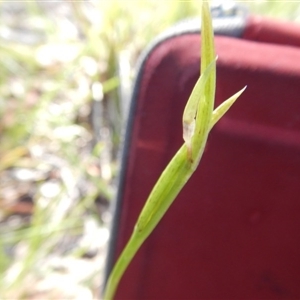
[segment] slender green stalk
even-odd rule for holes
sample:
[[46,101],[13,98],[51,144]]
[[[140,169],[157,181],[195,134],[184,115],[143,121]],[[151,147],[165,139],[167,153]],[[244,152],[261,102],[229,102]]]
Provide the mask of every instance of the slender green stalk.
[[202,27],[201,35],[202,39],[201,56],[201,75],[195,86],[187,103],[183,117],[183,136],[185,142],[172,159],[161,175],[149,196],[144,207],[141,212],[131,237],[111,273],[109,277],[104,295],[105,300],[112,300],[120,280],[129,264],[140,247],[151,233],[168,209],[188,180],[197,168],[203,153],[209,132],[216,122],[222,117],[243,91],[244,89],[237,93],[227,100],[213,112],[215,94],[216,66],[213,31],[209,7],[207,2],[202,2]]

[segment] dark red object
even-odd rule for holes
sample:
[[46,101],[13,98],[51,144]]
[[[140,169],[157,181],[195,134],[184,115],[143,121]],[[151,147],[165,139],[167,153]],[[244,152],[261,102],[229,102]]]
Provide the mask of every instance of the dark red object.
[[[117,299],[300,299],[300,27],[294,24],[255,17],[247,17],[232,32],[216,28],[215,46],[218,57],[216,101],[217,105],[246,85],[247,89],[238,101],[212,130],[203,158],[196,172],[175,201],[159,225],[142,247],[124,275],[116,295]],[[183,110],[193,86],[199,74],[199,32],[191,27],[179,30],[156,43],[143,59],[135,87],[124,153],[110,254],[109,270],[130,237],[139,213],[157,179],[171,158],[183,143],[181,121]]]

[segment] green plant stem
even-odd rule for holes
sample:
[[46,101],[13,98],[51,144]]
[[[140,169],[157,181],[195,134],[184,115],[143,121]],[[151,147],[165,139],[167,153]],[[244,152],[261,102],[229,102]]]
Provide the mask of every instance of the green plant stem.
[[[196,169],[202,156],[210,128],[213,107],[215,79],[215,62],[214,67],[200,73],[205,73],[208,75],[200,77],[194,88],[188,103],[200,103],[197,105],[189,105],[191,112],[188,111],[188,115],[197,116],[195,128],[195,137],[191,136],[191,143],[185,143],[177,152],[161,175],[149,196],[135,226],[134,230],[130,239],[120,256],[109,277],[104,294],[104,300],[112,300],[120,280],[129,264],[137,251],[153,230],[161,219],[183,187]],[[203,4],[202,15],[202,33],[203,37],[202,58],[202,64],[201,71],[207,69],[209,65],[215,60],[215,53],[213,41],[213,33],[208,4]],[[204,96],[205,89],[208,94]]]
[[[147,201],[147,203],[143,209],[138,220],[131,237],[123,251],[118,261],[114,267],[107,284],[104,299],[107,300],[112,299],[117,286],[123,274],[137,251],[153,230],[161,219],[194,171],[194,166],[186,159],[187,155],[187,146],[184,144],[175,155],[155,185]],[[152,213],[149,215],[146,211],[150,211],[149,206]],[[157,199],[164,199],[164,201],[157,201]],[[180,163],[184,159],[184,164]],[[168,179],[172,177],[172,181]]]
[[240,95],[244,89],[234,95],[226,101],[213,112],[215,93],[216,67],[215,60],[215,53],[213,35],[213,31],[209,7],[207,2],[202,2],[202,24],[201,75],[192,92],[185,109],[183,119],[185,142],[172,159],[161,175],[150,194],[136,224],[131,237],[120,256],[109,277],[104,294],[104,300],[112,300],[120,280],[129,264],[140,247],[154,229],[196,169],[201,159],[206,143],[209,132],[213,126],[224,114]]
[[[113,299],[113,297],[120,281],[125,271],[138,250],[142,244],[144,240],[138,238],[137,236],[133,234],[128,242],[121,255],[114,267],[112,272],[111,273],[108,281],[106,285],[105,294],[103,299]],[[135,245],[134,247],[131,245]]]
[[[104,298],[106,300],[112,299],[121,278],[136,253],[145,240],[146,240],[161,219],[185,184],[194,172],[198,164],[192,163],[187,159],[187,147],[185,143],[175,155],[157,182],[148,198],[147,202],[142,211],[135,227],[132,235],[126,246],[120,256],[109,277],[106,287]],[[245,89],[245,88],[222,103],[213,113],[209,128],[211,129],[226,112]],[[155,199],[169,199],[167,201],[156,202]],[[151,214],[150,216],[146,213],[151,209]],[[148,215],[146,220],[142,219]],[[143,225],[146,221],[147,226]],[[169,179],[171,175],[172,180]]]

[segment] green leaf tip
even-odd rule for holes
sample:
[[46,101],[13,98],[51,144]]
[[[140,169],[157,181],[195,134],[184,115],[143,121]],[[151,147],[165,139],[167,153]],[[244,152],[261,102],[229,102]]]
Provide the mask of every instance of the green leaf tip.
[[245,90],[247,87],[246,85],[245,87],[226,100],[221,104],[213,111],[210,125],[210,129],[219,121],[230,108],[235,102],[238,98]]

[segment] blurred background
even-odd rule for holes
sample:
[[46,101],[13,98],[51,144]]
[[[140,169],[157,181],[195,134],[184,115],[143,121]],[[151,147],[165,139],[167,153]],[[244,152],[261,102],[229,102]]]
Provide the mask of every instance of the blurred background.
[[[199,0],[182,1],[170,0],[166,1],[144,0],[46,1],[0,1],[0,147],[0,299],[99,299],[102,282],[111,215],[109,207],[116,191],[116,183],[119,167],[119,151],[129,103],[128,99],[138,57],[153,38],[176,22],[185,18],[199,16]],[[252,13],[300,22],[300,3],[284,1],[254,1],[235,1],[244,6]]]

